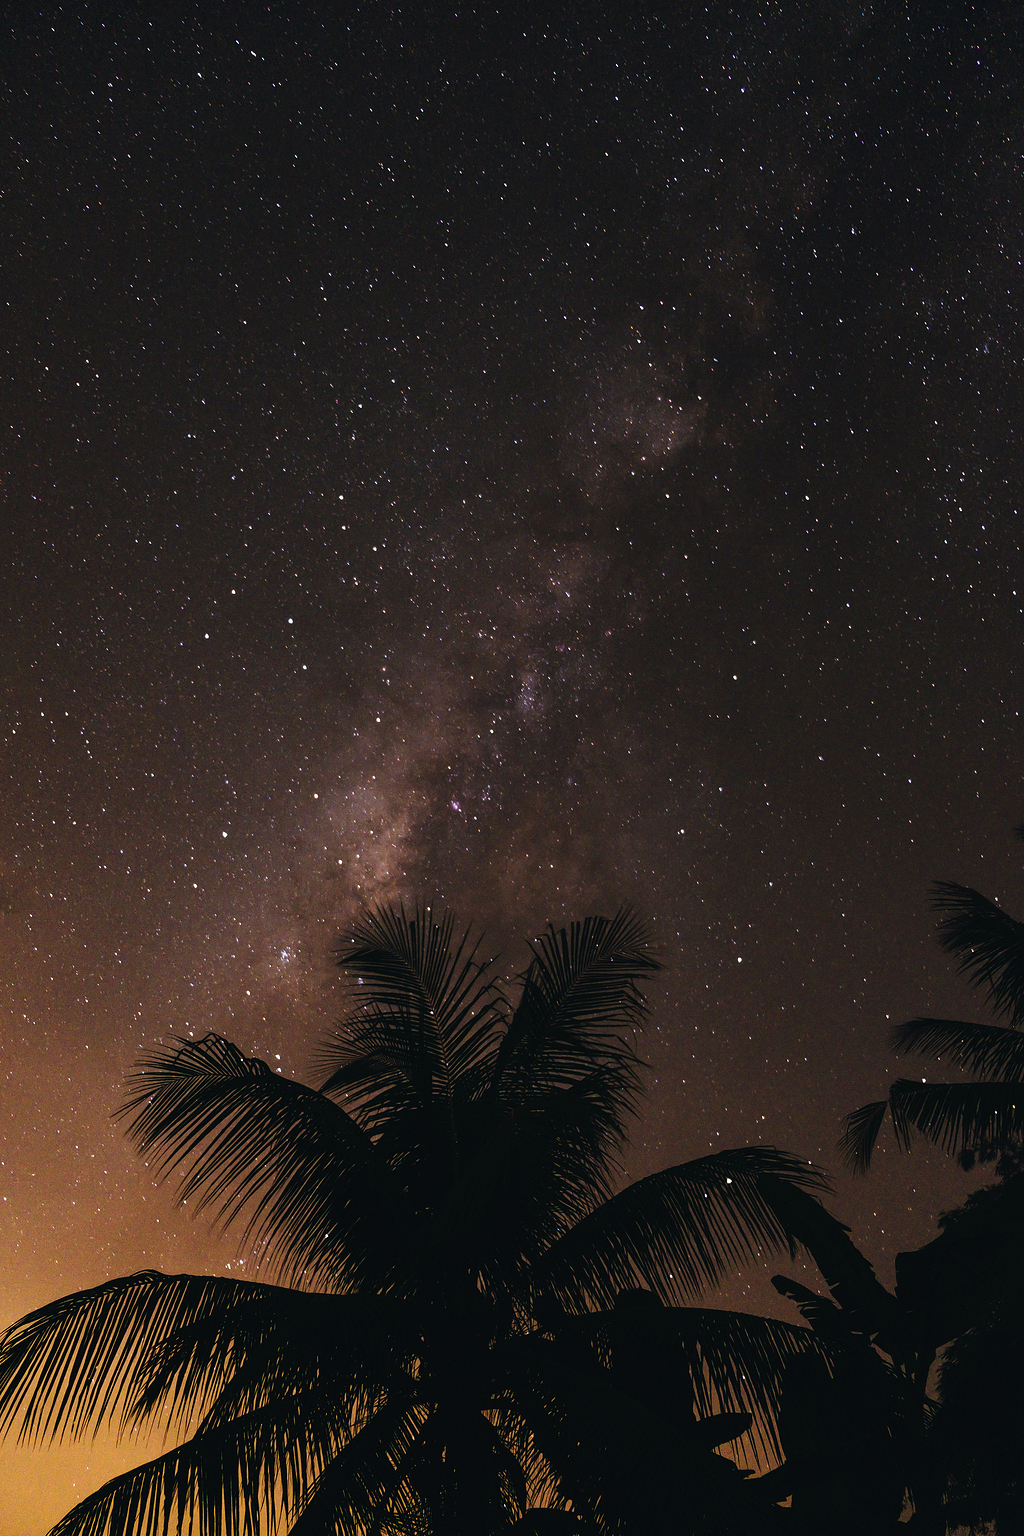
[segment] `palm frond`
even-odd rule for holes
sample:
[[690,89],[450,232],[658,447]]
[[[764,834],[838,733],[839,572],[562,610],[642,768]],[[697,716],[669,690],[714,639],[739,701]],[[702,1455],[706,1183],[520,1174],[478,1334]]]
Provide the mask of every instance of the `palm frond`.
[[954,1020],[920,1017],[894,1027],[890,1038],[896,1054],[917,1053],[949,1058],[952,1063],[966,1070],[1014,1083],[1024,1082],[1024,1034],[1004,1026],[985,1025]]
[[249,1303],[178,1328],[152,1352],[144,1372],[144,1386],[129,1410],[134,1424],[159,1418],[168,1429],[189,1422],[200,1405],[208,1407],[207,1424],[226,1424],[232,1417],[257,1411],[271,1401],[309,1391],[317,1383],[357,1416],[380,1398],[384,1389],[406,1375],[421,1346],[417,1320],[409,1304],[388,1296],[320,1294],[253,1285]]
[[960,972],[967,975],[972,985],[984,988],[996,1016],[1006,1016],[1014,1028],[1024,1022],[1024,924],[1012,918],[996,904],[972,888],[949,882],[935,882],[933,907],[946,915],[939,924],[938,936],[941,947],[946,953],[957,957]]
[[847,1115],[845,1129],[837,1146],[844,1163],[856,1172],[867,1173],[889,1103],[888,1099],[870,1103]]
[[892,1083],[888,1099],[862,1108],[847,1117],[847,1129],[840,1143],[846,1161],[860,1171],[866,1169],[887,1109],[890,1113],[895,1140],[901,1151],[909,1150],[915,1131],[947,1152],[963,1158],[976,1155],[987,1160],[1020,1144],[1024,1136],[1024,1087],[1015,1082],[948,1084],[899,1079]]
[[[503,994],[493,973],[493,961],[477,959],[479,947],[469,929],[456,941],[452,915],[435,918],[429,909],[417,908],[410,918],[401,907],[381,906],[368,914],[344,937],[336,953],[338,964],[352,979],[352,1010],[324,1054],[325,1063],[333,1067],[323,1091],[381,1092],[380,1068],[385,1065],[425,1102],[436,1093],[446,1097],[456,1079],[488,1056],[506,1016]],[[370,1075],[361,1064],[372,1058],[377,1067]]]
[[444,1095],[434,1095],[437,1081],[433,1055],[421,1050],[422,1023],[412,1015],[401,1017],[393,1012],[380,1019],[369,1006],[343,1047],[335,1041],[329,1052],[322,1053],[323,1060],[341,1061],[324,1082],[321,1091],[342,1102],[355,1121],[375,1138],[400,1123],[405,1131],[418,1116],[422,1124],[438,1122],[438,1111],[443,1116]]
[[128,1133],[143,1155],[158,1153],[157,1172],[163,1179],[184,1171],[177,1193],[180,1204],[194,1199],[198,1211],[214,1208],[226,1225],[248,1211],[242,1242],[256,1245],[264,1261],[278,1266],[288,1278],[320,1278],[339,1288],[365,1282],[380,1285],[393,1273],[407,1210],[399,1183],[365,1131],[327,1097],[276,1072],[214,1034],[144,1058],[128,1084],[134,1092],[118,1114],[128,1120]]
[[604,1064],[618,1069],[623,1110],[633,1102],[640,1085],[638,1058],[632,1042],[623,1038],[642,1027],[647,1008],[638,983],[662,968],[650,949],[650,934],[645,924],[627,907],[610,919],[595,916],[560,930],[551,929],[533,944],[533,959],[522,979],[522,995],[496,1057],[492,1091],[517,1104],[566,1088]]
[[407,1484],[408,1463],[422,1429],[426,1409],[403,1402],[386,1403],[321,1470],[300,1514],[290,1527],[289,1536],[378,1536],[397,1517],[400,1529],[416,1528],[415,1516],[421,1509],[420,1500]]
[[946,1151],[955,1154],[973,1153],[986,1158],[1019,1144],[1024,1136],[1024,1088],[1014,1083],[936,1084],[900,1079],[891,1085],[889,1104],[898,1141],[907,1148],[914,1130]]
[[505,1445],[518,1462],[524,1474],[527,1506],[541,1505],[547,1509],[559,1505],[557,1480],[532,1433],[528,1417],[524,1413],[513,1392],[505,1390],[507,1384],[498,1371],[493,1384],[495,1391],[490,1410],[496,1427]]
[[701,1419],[716,1413],[750,1412],[754,1422],[743,1438],[750,1442],[758,1459],[782,1455],[778,1424],[784,1375],[789,1362],[800,1355],[827,1353],[826,1347],[809,1329],[772,1319],[709,1309],[689,1309],[689,1316],[680,1316],[681,1329]]
[[790,1190],[816,1195],[829,1187],[822,1173],[811,1164],[772,1147],[726,1150],[651,1175],[631,1185],[596,1209],[552,1245],[534,1268],[534,1295],[556,1298],[574,1310],[610,1305],[618,1291],[643,1284],[669,1303],[695,1299],[719,1282],[726,1270],[779,1251],[795,1252],[795,1240],[786,1225]]
[[333,1404],[325,1394],[311,1394],[311,1400],[298,1397],[273,1403],[263,1410],[216,1428],[204,1427],[183,1445],[113,1479],[78,1504],[56,1526],[50,1536],[166,1536],[170,1528],[188,1529],[198,1536],[249,1536],[263,1526],[270,1531],[304,1504],[314,1479],[342,1444],[349,1426],[342,1406]]
[[76,1437],[127,1409],[143,1387],[154,1350],[181,1330],[212,1320],[222,1321],[259,1301],[271,1288],[225,1278],[170,1276],[147,1270],[69,1295],[28,1315],[11,1326],[0,1340],[0,1431],[19,1425],[19,1438],[35,1443],[68,1435]]

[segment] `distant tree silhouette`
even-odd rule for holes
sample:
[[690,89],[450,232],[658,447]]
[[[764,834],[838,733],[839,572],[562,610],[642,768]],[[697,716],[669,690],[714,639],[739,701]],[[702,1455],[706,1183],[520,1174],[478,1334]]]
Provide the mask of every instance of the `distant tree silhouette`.
[[1018,1406],[1024,1359],[1024,1316],[1021,1287],[1024,1255],[1024,925],[970,887],[943,882],[934,887],[934,906],[942,913],[938,941],[1005,1024],[984,1024],[920,1017],[892,1030],[896,1051],[930,1053],[980,1078],[972,1083],[936,1083],[899,1079],[890,1086],[889,1097],[850,1114],[840,1147],[850,1165],[865,1171],[888,1111],[899,1147],[907,1150],[916,1132],[956,1156],[964,1167],[996,1160],[1001,1182],[971,1195],[961,1208],[942,1217],[940,1236],[920,1250],[898,1256],[896,1298],[917,1314],[916,1330],[907,1335],[922,1346],[918,1376],[933,1345],[942,1348],[938,1401],[926,1427],[921,1462],[933,1528],[995,1529],[999,1536],[1024,1536],[1024,1479],[1018,1470],[1024,1413]]
[[1024,1158],[1011,1152],[998,1160],[998,1182],[973,1192],[962,1206],[940,1218],[944,1236],[959,1247],[974,1287],[976,1308],[973,1323],[945,1351],[939,1378],[939,1409],[934,1426],[935,1451],[944,1471],[947,1514],[950,1524],[994,1532],[996,1536],[1020,1536],[1024,1531],[1024,1467],[1020,1458],[1024,1437],[1024,1402],[1020,1390],[1024,1372],[1024,1311],[1020,1279],[1024,1271]]
[[284,1526],[297,1536],[328,1532],[459,1536],[591,1529],[640,1536],[668,1514],[675,1532],[770,1533],[787,1515],[714,1450],[750,1425],[770,1443],[787,1362],[817,1345],[806,1328],[685,1306],[740,1261],[793,1247],[829,1218],[815,1199],[824,1181],[806,1162],[769,1147],[730,1150],[667,1169],[613,1193],[617,1162],[643,1087],[634,1038],[646,1015],[640,984],[658,969],[644,926],[628,912],[573,924],[537,940],[514,1002],[449,917],[378,908],[345,936],[338,958],[349,983],[349,1011],[325,1050],[320,1091],[284,1077],[215,1034],[152,1054],[139,1065],[123,1115],[139,1151],[178,1184],[179,1201],[242,1223],[246,1242],[278,1283],[142,1272],[65,1297],[14,1324],[0,1344],[0,1423],[35,1441],[86,1433],[101,1423],[162,1426],[183,1443],[90,1494],[55,1527],[60,1536],[165,1536],[169,1529],[221,1536]]
[[[887,1291],[844,1230],[816,1225],[804,1238],[830,1290],[828,1298],[783,1275],[772,1280],[777,1290],[795,1302],[824,1347],[821,1357],[806,1353],[789,1364],[783,1384],[779,1423],[785,1463],[760,1481],[774,1495],[792,1494],[792,1510],[807,1530],[859,1536],[905,1531],[934,1536],[998,1512],[1000,1536],[1019,1530],[1008,1518],[1020,1508],[1017,1456],[1024,1419],[1016,1390],[1007,1398],[984,1387],[999,1331],[1006,1347],[1006,1360],[990,1384],[1014,1382],[1013,1369],[1021,1365],[1020,1276],[1024,1269],[1024,1177],[1017,1185],[969,1199],[966,1208],[943,1219],[940,1235],[920,1249],[896,1255],[896,1290]],[[928,1393],[936,1362],[941,1360],[942,1402]],[[908,1523],[897,1523],[905,1500],[915,1509]]]
[[982,1078],[975,1083],[931,1083],[902,1078],[892,1082],[887,1099],[869,1104],[849,1115],[840,1148],[848,1164],[862,1171],[868,1167],[876,1141],[888,1111],[899,1147],[908,1148],[915,1131],[958,1157],[966,1168],[977,1160],[990,1161],[1024,1142],[1024,955],[1024,925],[974,889],[941,881],[934,886],[933,906],[944,915],[938,927],[938,941],[945,952],[957,958],[959,970],[984,993],[996,1017],[1007,1019],[1004,1026],[925,1017],[917,1018],[895,1027],[890,1038],[897,1053],[929,1053]]

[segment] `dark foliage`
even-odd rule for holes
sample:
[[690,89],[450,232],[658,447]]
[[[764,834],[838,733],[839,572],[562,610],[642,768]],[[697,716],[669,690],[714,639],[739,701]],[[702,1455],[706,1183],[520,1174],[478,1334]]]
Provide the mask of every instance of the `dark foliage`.
[[772,1148],[739,1148],[668,1169],[614,1193],[620,1155],[644,1079],[635,1041],[647,1011],[640,985],[658,970],[644,926],[628,910],[543,934],[511,1000],[471,940],[442,915],[381,908],[363,919],[339,948],[350,1007],[324,1052],[323,1089],[288,1080],[218,1036],[178,1042],[141,1062],[122,1113],[137,1147],[192,1207],[241,1225],[244,1241],[281,1285],[145,1273],[66,1297],[13,1325],[0,1345],[0,1423],[35,1441],[82,1434],[110,1420],[126,1431],[151,1420],[185,1437],[180,1445],[89,1495],[59,1525],[60,1536],[157,1536],[188,1527],[200,1536],[235,1536],[284,1526],[299,1536],[600,1531],[632,1536],[671,1519],[674,1531],[771,1532],[785,1516],[716,1449],[744,1432],[765,1448],[777,1446],[781,1382],[793,1360],[824,1349],[809,1330],[686,1305],[738,1263],[805,1243],[834,1224],[815,1199],[824,1184],[816,1168]]
[[961,1208],[943,1218],[941,1235],[923,1248],[897,1257],[897,1298],[914,1323],[908,1337],[931,1354],[943,1344],[939,1405],[926,1428],[920,1460],[921,1474],[931,1488],[931,1530],[961,1527],[1011,1536],[1024,1532],[1024,1484],[1018,1468],[1024,1416],[1018,1407],[1024,1352],[1020,1278],[1024,1269],[1024,926],[975,890],[943,882],[936,886],[935,905],[943,915],[938,931],[939,943],[1006,1024],[984,1025],[949,1019],[917,1018],[897,1027],[891,1035],[895,1051],[930,1054],[982,1079],[974,1082],[935,1083],[901,1079],[891,1085],[888,1098],[850,1114],[841,1146],[847,1161],[865,1171],[888,1111],[898,1146],[906,1150],[916,1132],[953,1155],[968,1169],[977,1162],[996,1162],[1000,1182],[970,1196]]
[[907,1150],[916,1132],[959,1158],[966,1168],[977,1160],[992,1161],[1008,1149],[1024,1144],[1024,1095],[1017,1086],[1024,1083],[1024,1033],[1018,1030],[1024,1019],[1024,925],[974,889],[941,881],[934,886],[933,906],[943,914],[936,933],[943,951],[957,958],[959,970],[984,991],[995,1014],[1008,1020],[1004,1026],[922,1017],[895,1027],[891,1040],[897,1053],[929,1054],[987,1079],[979,1083],[932,1083],[899,1078],[891,1085],[887,1098],[850,1113],[839,1148],[845,1162],[859,1172],[866,1172],[888,1110],[898,1147]]
[[1019,1450],[1024,1439],[1024,1401],[1019,1390],[1024,1368],[1024,1311],[1021,1306],[1021,1276],[1024,1272],[1024,1171],[1019,1153],[1002,1157],[997,1167],[998,1182],[972,1193],[962,1206],[942,1217],[943,1237],[959,1255],[963,1299],[971,1306],[965,1329],[945,1352],[939,1379],[940,1408],[935,1423],[936,1453],[946,1473],[946,1500],[949,1523],[978,1531],[991,1528],[997,1536],[1020,1536],[1024,1529],[1024,1474]]

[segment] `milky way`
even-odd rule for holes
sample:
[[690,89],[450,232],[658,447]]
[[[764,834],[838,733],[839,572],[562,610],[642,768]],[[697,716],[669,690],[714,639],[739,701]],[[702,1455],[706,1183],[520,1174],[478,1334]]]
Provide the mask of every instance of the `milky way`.
[[[330,956],[339,931],[368,901],[446,901],[490,934],[510,973],[541,926],[630,901],[651,918],[668,970],[652,993],[650,1107],[628,1156],[631,1175],[720,1146],[770,1141],[825,1163],[837,1176],[836,1208],[880,1266],[925,1237],[967,1184],[935,1154],[883,1158],[867,1183],[842,1175],[833,1153],[842,1115],[888,1082],[887,1020],[973,1009],[932,943],[928,881],[960,879],[1024,911],[1020,858],[1008,830],[1020,817],[1021,150],[1020,36],[1008,9],[821,5],[654,15],[624,6],[405,16],[369,6],[340,20],[75,17],[58,10],[20,21],[9,44],[4,279],[5,802],[0,867],[4,936],[4,1319],[63,1292],[142,1266],[193,1270],[248,1262],[154,1185],[109,1118],[140,1048],[212,1028],[301,1077],[336,1009]],[[104,1470],[66,1457],[18,1461],[0,1532],[39,1532]],[[759,1274],[741,1275],[724,1292],[736,1304],[779,1305]]]

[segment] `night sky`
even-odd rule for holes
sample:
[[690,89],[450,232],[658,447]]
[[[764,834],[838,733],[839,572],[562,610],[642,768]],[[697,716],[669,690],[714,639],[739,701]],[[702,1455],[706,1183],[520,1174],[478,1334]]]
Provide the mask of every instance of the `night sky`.
[[[822,1161],[837,1177],[834,1207],[889,1281],[894,1251],[923,1242],[972,1183],[935,1153],[882,1154],[866,1182],[842,1174],[834,1150],[844,1112],[882,1094],[892,1074],[886,1023],[925,1012],[984,1017],[934,945],[929,881],[956,879],[1023,910],[1021,735],[1022,96],[1019,7],[779,2],[768,6],[345,6],[23,8],[3,45],[5,175],[0,232],[0,429],[3,435],[2,1175],[2,1322],[67,1291],[140,1267],[235,1270],[236,1253],[153,1183],[109,1117],[138,1052],[172,1035],[216,1031],[302,1078],[338,1005],[329,955],[341,926],[371,900],[443,900],[488,929],[514,973],[532,932],[629,901],[651,918],[668,972],[652,991],[651,1101],[628,1158],[628,1174],[760,1139]],[[113,1466],[104,1449],[7,1459],[0,1534],[39,1533]],[[754,1272],[725,1290],[723,1302],[791,1314]]]

